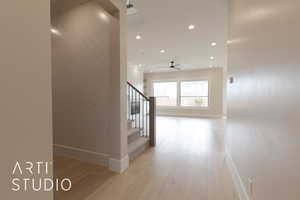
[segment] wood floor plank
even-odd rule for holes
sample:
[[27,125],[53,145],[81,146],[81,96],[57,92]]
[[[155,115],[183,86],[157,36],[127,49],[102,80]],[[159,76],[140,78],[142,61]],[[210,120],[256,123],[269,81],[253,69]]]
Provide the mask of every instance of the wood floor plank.
[[67,158],[63,158],[59,157],[55,158],[55,175],[61,178],[66,176],[71,178],[73,182],[73,186],[72,191],[66,193],[62,192],[55,194],[55,200],[145,200],[233,200],[235,195],[232,182],[228,171],[225,166],[223,155],[222,136],[224,129],[224,121],[220,119],[204,119],[184,118],[158,117],[157,122],[157,147],[148,150],[139,157],[130,163],[130,167],[124,174],[116,174],[103,167],[89,164]]

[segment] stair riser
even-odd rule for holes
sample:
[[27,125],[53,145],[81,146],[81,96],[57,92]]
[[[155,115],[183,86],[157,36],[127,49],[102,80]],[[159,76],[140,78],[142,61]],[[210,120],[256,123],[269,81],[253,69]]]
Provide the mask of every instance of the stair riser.
[[129,154],[129,157],[131,161],[138,157],[140,155],[150,147],[150,146],[149,142],[148,142],[144,144],[138,148],[133,152]]
[[135,133],[130,135],[129,137],[128,135],[128,144],[132,143],[134,141],[140,137],[140,133],[141,132],[137,131]]
[[133,128],[133,121],[129,121],[128,120],[127,125],[129,129],[132,128]]

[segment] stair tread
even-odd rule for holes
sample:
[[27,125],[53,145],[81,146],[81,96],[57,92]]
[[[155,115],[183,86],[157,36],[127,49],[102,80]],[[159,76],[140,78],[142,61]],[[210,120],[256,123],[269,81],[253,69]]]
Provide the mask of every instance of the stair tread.
[[128,131],[128,136],[131,136],[132,135],[140,132],[140,129],[136,128],[129,128]]
[[127,127],[129,128],[133,128],[133,122],[135,121],[131,120],[127,120]]
[[129,144],[128,149],[129,154],[132,153],[140,147],[144,145],[148,142],[149,142],[149,138],[145,137],[139,137],[139,138]]

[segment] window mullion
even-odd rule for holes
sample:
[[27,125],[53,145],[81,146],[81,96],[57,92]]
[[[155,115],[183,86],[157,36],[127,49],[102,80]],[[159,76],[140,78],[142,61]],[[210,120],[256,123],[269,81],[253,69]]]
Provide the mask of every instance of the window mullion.
[[178,84],[177,89],[177,106],[181,107],[181,81],[177,81],[177,86]]

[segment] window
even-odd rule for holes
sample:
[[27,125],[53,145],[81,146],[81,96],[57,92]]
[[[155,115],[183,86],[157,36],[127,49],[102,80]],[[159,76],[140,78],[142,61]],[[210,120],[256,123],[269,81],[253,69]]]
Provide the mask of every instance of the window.
[[157,82],[153,84],[154,94],[155,98],[156,96],[157,105],[160,106],[176,106],[177,104],[177,82]]
[[209,103],[209,96],[208,81],[183,81],[180,86],[181,86],[180,100],[181,106],[186,106],[204,107],[208,107]]

